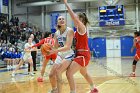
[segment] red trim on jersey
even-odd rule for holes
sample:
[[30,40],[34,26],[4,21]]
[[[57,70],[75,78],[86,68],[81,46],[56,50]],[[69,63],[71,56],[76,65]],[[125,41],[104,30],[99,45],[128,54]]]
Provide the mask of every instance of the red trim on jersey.
[[53,38],[49,37],[48,37],[46,38],[45,38],[41,40],[40,41],[40,42],[32,46],[33,47],[37,47],[45,43],[48,43],[54,46],[54,42],[55,42]]
[[87,66],[90,60],[90,53],[88,45],[88,41],[87,32],[85,34],[81,35],[80,36],[79,32],[76,31],[75,35],[76,43],[76,50],[89,50],[87,51],[77,51],[76,56],[73,60],[77,63],[83,67]]
[[136,49],[139,50],[140,50],[140,36],[136,37],[134,43],[135,41]]

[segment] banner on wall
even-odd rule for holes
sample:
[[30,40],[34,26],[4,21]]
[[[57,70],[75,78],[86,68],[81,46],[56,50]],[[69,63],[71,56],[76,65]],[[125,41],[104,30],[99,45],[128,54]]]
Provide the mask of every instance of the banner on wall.
[[8,14],[8,1],[10,0],[0,0],[0,13],[7,14]]
[[50,18],[51,16],[51,32],[54,33],[56,32],[57,19],[59,15],[59,13],[51,13]]
[[3,0],[3,6],[8,6],[9,0]]
[[2,10],[2,0],[0,0],[0,14]]

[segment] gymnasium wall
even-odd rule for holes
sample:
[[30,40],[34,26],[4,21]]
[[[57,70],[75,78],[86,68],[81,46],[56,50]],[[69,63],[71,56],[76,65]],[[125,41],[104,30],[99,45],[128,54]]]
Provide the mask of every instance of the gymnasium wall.
[[[62,5],[58,6],[60,5],[55,6],[57,5],[45,6],[44,14],[45,12],[45,30],[51,30],[50,23],[51,25],[51,19],[50,21],[51,16],[50,18],[51,13],[58,13],[66,18],[67,22],[67,24],[69,27],[73,27],[73,23],[71,19],[71,18],[68,13],[65,13],[65,7],[62,3]],[[42,26],[41,13],[41,7],[28,7],[29,17],[28,16],[29,23],[31,23],[37,25],[39,26],[37,27],[42,27],[41,24]],[[13,0],[12,5],[12,12],[15,16],[19,17],[20,21],[23,22],[27,22],[27,7],[17,7],[16,5],[17,3],[25,1],[26,0]],[[75,8],[79,7],[83,9],[85,8],[85,4],[80,4],[79,6],[79,2],[78,4],[74,4],[73,7],[73,9],[77,9]],[[78,11],[80,10],[75,10]],[[85,10],[84,11],[85,13]]]
[[124,7],[125,9],[126,15],[125,16],[127,20],[126,21],[126,25],[133,25],[137,22],[135,21],[136,15],[136,10],[135,12],[136,7],[134,6],[126,6]]
[[[60,15],[62,15],[66,17],[67,19],[67,24],[71,27],[73,27],[73,25],[70,17],[69,14],[65,14],[65,7],[62,3],[62,5],[58,6],[60,5],[55,6],[57,5],[45,6],[45,29],[50,30],[50,21],[51,23],[50,17],[50,13],[54,13],[59,11]],[[135,19],[136,17],[136,11],[135,11],[136,9],[134,3],[134,1],[132,0],[130,1],[124,2],[120,2],[125,4],[125,9],[126,17],[125,15],[126,21],[126,25],[135,25],[136,21]],[[90,27],[91,25],[94,28],[93,31],[97,31],[96,30],[95,28],[99,29],[99,23],[98,25],[99,20],[98,15],[98,2],[94,2],[96,3],[90,3],[88,8],[89,12]],[[34,24],[39,26],[40,28],[41,26],[42,21],[41,18],[41,7],[30,7],[28,8],[29,10],[29,23],[34,23]],[[20,17],[21,19],[21,21],[27,21],[26,12],[27,14],[27,8],[25,7],[17,7],[16,4],[20,2],[24,1],[26,0],[13,0],[13,7],[14,7],[12,12],[16,15]],[[81,11],[81,9],[84,13],[86,10],[85,11],[85,7],[86,9],[85,4],[80,4],[78,7],[77,5],[73,5],[72,9],[76,9],[76,11]],[[99,5],[103,6],[106,4],[100,3],[99,4]],[[91,37],[94,36],[94,38],[96,34],[92,34],[94,35],[91,35]],[[77,10],[78,8],[79,7],[79,10]],[[98,32],[97,35],[98,37]],[[139,18],[140,20],[140,17]]]
[[46,18],[45,22],[46,24],[45,25],[45,29],[49,31],[50,31],[51,28],[50,23],[51,21],[50,16],[47,12],[45,15],[45,20]]
[[[124,4],[125,13],[125,17],[126,21],[125,21],[126,23],[125,28],[127,29],[125,29],[122,27],[118,27],[116,30],[117,33],[118,31],[121,36],[121,32],[124,36],[123,32],[124,33],[127,35],[134,35],[132,34],[136,29],[136,5],[134,4],[134,0],[129,0],[125,1],[125,2],[120,0],[121,3]],[[113,33],[109,33],[113,31],[111,30],[114,30],[114,28],[108,29],[110,28],[100,28],[99,25],[99,19],[98,15],[99,16],[98,12],[98,8],[95,7],[96,4],[92,3],[90,3],[89,14],[89,18],[91,23],[91,27],[90,28],[91,32],[90,37],[103,37],[101,36],[108,34],[106,35],[110,35]],[[139,14],[140,16],[140,4],[139,6]],[[106,6],[106,4],[105,4],[101,4],[99,5]],[[140,21],[140,17],[139,16],[139,21]],[[120,4],[119,2],[118,4]]]
[[[29,12],[28,17],[28,23],[34,25],[35,25],[41,28],[42,26],[41,25],[42,21],[41,16],[41,7],[28,7],[28,14]],[[25,1],[26,0],[13,0],[12,3],[12,14],[17,17],[19,17],[20,22],[27,22],[27,7],[17,7],[16,3],[17,5],[17,3]]]
[[[88,13],[89,11],[88,17],[90,22],[90,26],[92,31],[90,34],[90,38],[89,42],[90,50],[93,51],[94,47],[97,51],[98,55],[98,57],[106,57],[106,49],[104,49],[106,45],[106,38],[105,34],[111,35],[112,34],[110,29],[102,29],[100,28],[98,22],[99,24],[98,9],[98,5],[104,6],[106,4],[98,4],[98,2],[94,2],[96,3],[91,3],[87,4],[90,6],[87,9],[89,10]],[[135,53],[130,53],[130,49],[132,46],[133,37],[131,37],[136,28],[136,5],[134,4],[134,0],[128,0],[125,2],[121,2],[117,4],[125,4],[124,6],[126,15],[125,16],[126,21],[126,25],[125,25],[127,29],[126,29],[122,31],[118,31],[123,28],[121,28],[115,32],[119,33],[120,37],[121,47],[121,56],[133,56],[134,54]],[[65,16],[65,17],[67,21],[67,25],[70,27],[74,27],[74,25],[69,14],[64,11],[65,10],[65,6],[61,6],[57,5],[56,7],[52,6],[45,6],[45,28],[47,31],[51,30],[51,19],[50,15],[53,13],[59,13],[59,15]],[[41,7],[29,7],[29,23],[33,23],[34,24],[39,26],[37,27],[42,27],[41,13]],[[17,7],[16,4],[17,3],[19,2],[19,0],[14,0],[12,1],[15,1],[13,2],[14,7],[12,12],[17,16],[19,17],[20,21],[27,21],[27,17],[26,12],[27,14],[27,8],[23,7]],[[80,11],[85,12],[87,7],[83,6],[82,9],[79,5],[80,10],[75,9],[77,10],[74,11],[76,12]],[[139,16],[140,14],[140,4],[139,6]],[[102,44],[98,44],[98,41],[102,42],[100,43]],[[124,42],[129,42],[128,45]],[[125,36],[121,34],[125,33]],[[61,10],[58,12],[59,8]],[[74,8],[76,8],[74,5],[73,9]],[[125,52],[122,51],[127,51],[127,53]],[[16,2],[15,4],[14,2],[17,1]],[[140,16],[139,19],[140,21]],[[100,46],[101,48],[98,47]],[[57,6],[57,10],[56,8]],[[102,49],[104,50],[101,50]],[[21,2],[21,0],[20,1]]]
[[[107,57],[107,49],[109,49],[113,50],[114,49],[114,51],[109,51],[108,51],[111,57],[119,57],[115,54],[119,53],[116,51],[119,50],[115,48],[117,46],[115,45],[120,46],[120,56],[123,57],[130,57],[135,55],[136,50],[134,50],[131,54],[131,51],[130,51],[133,45],[133,37],[131,36],[120,36],[122,37],[118,37],[120,44],[121,45],[117,45],[115,42],[115,41],[108,43],[107,43],[107,39],[106,37],[102,37],[90,38],[88,40],[89,47],[91,52],[92,52],[94,57],[100,57],[98,58],[103,57]],[[110,44],[108,45],[106,44]],[[112,48],[113,46],[114,48]],[[110,45],[110,48],[109,47]],[[113,55],[115,56],[112,56]]]

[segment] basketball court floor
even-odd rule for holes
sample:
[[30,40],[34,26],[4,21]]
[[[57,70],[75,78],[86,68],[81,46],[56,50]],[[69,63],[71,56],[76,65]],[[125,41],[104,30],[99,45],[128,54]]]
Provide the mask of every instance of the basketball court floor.
[[[140,72],[139,74],[140,68],[140,63],[137,64],[137,66],[136,77],[129,77],[129,75],[131,72],[131,67],[133,59],[134,58],[103,58],[101,59],[91,59],[91,61],[88,67],[88,71],[92,77],[93,80],[99,90],[99,93],[140,93]],[[37,78],[40,74],[40,67],[38,67],[38,71],[36,72],[34,77],[29,76],[27,73],[27,69],[26,67],[23,69],[19,70],[14,78],[11,77],[11,72],[13,71],[8,71],[5,69],[0,69],[1,74],[0,77],[0,93],[48,93],[49,90],[51,90],[51,86],[48,77],[49,70],[50,70],[52,65],[48,65],[46,69],[45,77],[45,81],[43,82],[37,82]],[[77,93],[89,93],[89,87],[87,83],[80,74],[81,73],[76,73],[75,78],[76,85],[77,89]],[[63,77],[63,93],[69,93],[69,86],[64,72]]]

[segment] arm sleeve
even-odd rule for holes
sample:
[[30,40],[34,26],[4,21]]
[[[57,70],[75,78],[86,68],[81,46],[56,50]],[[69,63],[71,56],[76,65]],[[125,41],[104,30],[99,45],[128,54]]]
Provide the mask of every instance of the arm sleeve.
[[37,47],[43,44],[44,44],[45,40],[46,39],[42,39],[40,42],[32,46],[33,47]]

